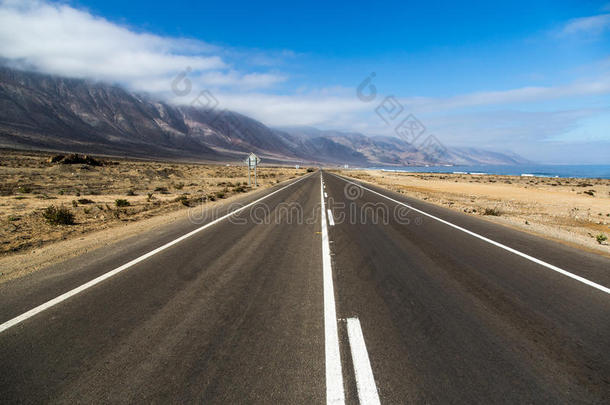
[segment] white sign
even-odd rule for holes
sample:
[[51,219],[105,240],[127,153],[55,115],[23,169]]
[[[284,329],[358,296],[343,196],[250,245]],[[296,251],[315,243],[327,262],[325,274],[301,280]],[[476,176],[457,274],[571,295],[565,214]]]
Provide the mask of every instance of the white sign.
[[253,153],[252,153],[246,158],[245,162],[248,166],[250,168],[255,168],[260,162],[260,158]]

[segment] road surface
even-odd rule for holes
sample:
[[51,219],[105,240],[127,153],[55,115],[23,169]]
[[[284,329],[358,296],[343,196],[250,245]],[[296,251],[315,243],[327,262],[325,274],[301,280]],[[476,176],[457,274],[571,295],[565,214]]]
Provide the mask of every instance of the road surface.
[[213,214],[167,225],[162,231],[131,238],[0,286],[0,403],[78,402],[227,403],[607,403],[610,391],[610,260],[368,185],[326,172],[318,172],[252,195]]

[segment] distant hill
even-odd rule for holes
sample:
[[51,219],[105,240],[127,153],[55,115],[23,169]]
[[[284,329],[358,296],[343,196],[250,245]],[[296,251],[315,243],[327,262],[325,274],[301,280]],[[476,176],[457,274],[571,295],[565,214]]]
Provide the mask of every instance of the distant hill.
[[[305,142],[310,142],[322,139],[333,142],[346,148],[350,151],[352,158],[350,162],[350,156],[344,156],[344,162],[365,165],[372,165],[379,166],[441,164],[468,165],[506,165],[527,164],[531,162],[512,152],[499,153],[478,148],[466,148],[446,147],[442,145],[422,142],[416,146],[396,137],[382,136],[366,136],[360,133],[322,130],[311,127],[282,127],[277,130],[291,135]],[[328,158],[338,158],[334,155]],[[421,138],[427,138],[424,134]]]
[[420,149],[400,139],[391,137],[370,137],[358,133],[320,130],[308,127],[270,128],[255,120],[235,112],[200,109],[189,106],[177,106],[129,92],[120,87],[88,80],[64,78],[0,67],[0,147],[54,150],[136,157],[220,161],[241,159],[247,153],[253,151],[261,155],[266,162],[293,163],[349,164],[359,166],[382,165],[404,165],[446,163],[483,164],[512,164],[526,162],[517,155],[492,152],[471,148],[449,149],[430,147]]

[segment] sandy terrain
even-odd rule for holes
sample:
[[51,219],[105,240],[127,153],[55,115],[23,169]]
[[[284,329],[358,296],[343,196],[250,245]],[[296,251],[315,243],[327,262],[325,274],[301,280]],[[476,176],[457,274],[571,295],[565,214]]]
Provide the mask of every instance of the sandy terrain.
[[[28,273],[54,262],[138,233],[150,228],[187,215],[188,208],[204,204],[211,207],[216,204],[238,198],[254,189],[247,186],[247,167],[241,166],[207,165],[101,159],[103,165],[49,163],[50,154],[0,151],[0,282]],[[305,169],[273,167],[260,167],[258,171],[259,190],[303,174]],[[67,208],[74,216],[74,225],[52,225],[44,216],[45,209],[50,206]]]
[[610,179],[575,179],[482,175],[386,172],[376,170],[348,171],[338,171],[344,175],[382,186],[389,189],[472,215],[482,216],[486,219],[601,254],[610,256],[610,248],[607,240],[598,242],[598,235],[610,236]]

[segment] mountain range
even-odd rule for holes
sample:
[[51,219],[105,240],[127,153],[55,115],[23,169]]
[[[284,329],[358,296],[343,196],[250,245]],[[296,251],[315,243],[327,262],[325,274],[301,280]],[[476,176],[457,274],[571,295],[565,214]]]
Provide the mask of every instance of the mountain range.
[[293,127],[271,128],[256,120],[232,111],[173,105],[146,95],[132,93],[119,86],[82,79],[67,78],[0,67],[0,147],[8,148],[73,152],[131,157],[207,161],[232,161],[243,159],[248,152],[257,152],[267,163],[291,163],[364,166],[395,166],[437,164],[521,164],[529,162],[515,154],[493,152],[476,148],[446,148],[433,137],[415,145],[396,137],[382,136],[367,136],[359,133],[322,130],[309,127]]

